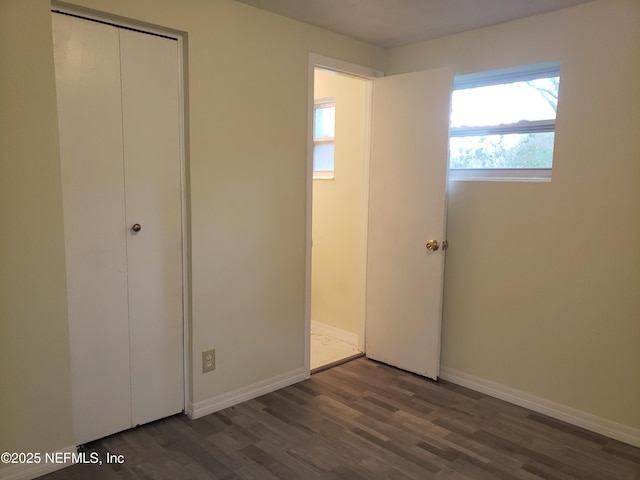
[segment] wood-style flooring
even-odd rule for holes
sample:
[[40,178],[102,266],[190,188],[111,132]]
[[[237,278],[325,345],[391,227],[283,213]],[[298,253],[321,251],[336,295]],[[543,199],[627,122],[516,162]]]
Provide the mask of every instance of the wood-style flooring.
[[362,358],[314,375],[309,380],[193,421],[181,414],[106,438],[86,446],[87,453],[96,452],[103,461],[107,452],[124,456],[124,464],[75,465],[43,477],[49,480],[64,479],[328,479],[424,479],[621,480],[640,480],[640,449],[628,445],[444,381],[436,382]]

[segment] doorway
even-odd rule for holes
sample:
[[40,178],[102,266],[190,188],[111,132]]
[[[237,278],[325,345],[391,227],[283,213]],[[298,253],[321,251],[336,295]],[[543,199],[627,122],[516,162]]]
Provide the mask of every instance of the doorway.
[[310,293],[309,367],[313,373],[362,355],[364,351],[364,341],[368,188],[368,154],[371,90],[370,80],[366,77],[344,69],[344,65],[327,66],[324,58],[312,65],[313,118],[310,150],[311,154],[311,264]]
[[313,126],[315,67],[367,79],[369,105],[364,120],[371,120],[365,128],[365,159],[369,164],[365,166],[366,213],[363,227],[365,246],[362,251],[365,258],[363,313],[358,339],[359,349],[370,358],[435,379],[439,375],[443,284],[446,237],[446,193],[448,162],[449,115],[453,73],[448,67],[383,77],[382,73],[344,62],[311,54],[309,63],[308,194],[307,198],[306,329],[305,367],[309,368],[310,336],[312,321],[312,247],[314,243],[312,202],[313,192]]

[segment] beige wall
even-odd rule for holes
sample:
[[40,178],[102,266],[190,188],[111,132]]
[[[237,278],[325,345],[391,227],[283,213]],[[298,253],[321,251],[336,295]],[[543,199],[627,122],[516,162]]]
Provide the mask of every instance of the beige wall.
[[[304,318],[307,80],[309,51],[367,65],[380,65],[384,58],[384,52],[366,44],[228,0],[152,1],[131,2],[127,0],[88,0],[72,2],[104,12],[188,32],[190,159],[190,189],[192,292],[193,401],[197,402],[302,367],[304,359]],[[216,372],[201,374],[201,350],[216,348]]]
[[316,98],[335,98],[336,106],[335,174],[333,179],[317,179],[313,181],[312,270],[312,281],[311,320],[318,322],[355,334],[359,334],[364,314],[364,283],[365,259],[364,244],[365,220],[363,180],[364,170],[365,80],[316,70],[314,86]]
[[71,418],[69,352],[67,325],[61,179],[59,160],[55,86],[50,19],[47,1],[0,0],[0,452],[48,451],[73,445]]
[[[639,5],[636,0],[602,0],[583,6],[388,52],[391,73],[451,64],[459,73],[557,59],[562,61],[561,99],[553,181],[547,184],[457,183],[451,194],[443,349],[444,365],[638,428],[640,424],[640,295],[640,145],[636,137],[640,127]],[[307,74],[308,50],[384,70],[385,51],[227,0],[85,0],[84,6],[188,32],[190,213],[192,271],[193,401],[199,401],[303,366],[306,169]],[[0,0],[0,451],[49,451],[71,445],[70,383],[59,160],[49,4],[44,0]],[[201,349],[217,348],[217,371],[206,375],[199,374]]]
[[603,0],[573,8],[389,51],[387,74],[392,74],[449,65],[459,74],[553,60],[561,60],[561,84],[552,183],[451,182],[450,196],[443,332],[442,361],[444,366],[636,428],[640,427],[640,145],[640,3],[635,0]]
[[[312,52],[379,69],[383,67],[384,50],[228,0],[77,0],[77,4],[116,15],[188,32],[188,50],[190,211],[193,378],[191,399],[196,402],[304,367],[307,98],[308,52]],[[49,451],[71,445],[70,382],[59,159],[49,2],[42,0],[0,0],[1,143],[0,208],[1,350],[0,427],[2,451]],[[217,349],[217,370],[201,375],[201,350],[212,347]]]

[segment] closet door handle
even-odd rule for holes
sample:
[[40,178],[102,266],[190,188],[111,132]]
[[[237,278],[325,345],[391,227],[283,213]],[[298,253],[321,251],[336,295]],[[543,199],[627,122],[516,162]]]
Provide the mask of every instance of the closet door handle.
[[141,230],[141,225],[137,223],[131,227],[131,229],[132,231],[137,233],[138,232]]

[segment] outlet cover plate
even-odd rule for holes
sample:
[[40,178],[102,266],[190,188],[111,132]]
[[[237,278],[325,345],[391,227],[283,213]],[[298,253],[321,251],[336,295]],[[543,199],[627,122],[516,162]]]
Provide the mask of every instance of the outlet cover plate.
[[207,373],[207,372],[215,370],[215,349],[211,349],[202,352],[202,361],[203,373]]

